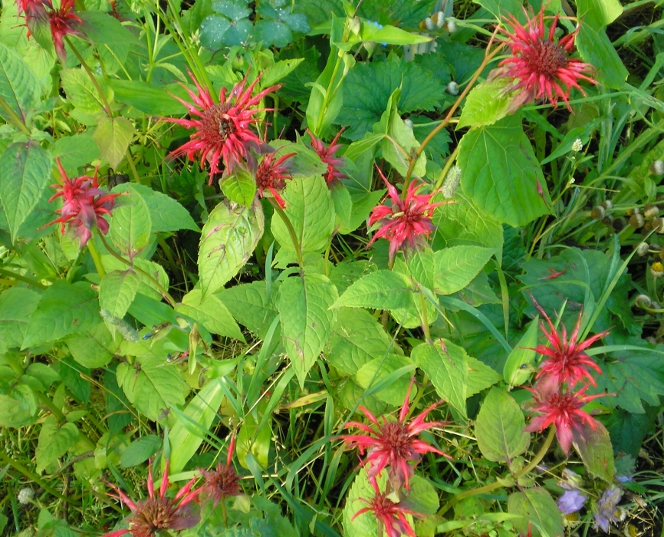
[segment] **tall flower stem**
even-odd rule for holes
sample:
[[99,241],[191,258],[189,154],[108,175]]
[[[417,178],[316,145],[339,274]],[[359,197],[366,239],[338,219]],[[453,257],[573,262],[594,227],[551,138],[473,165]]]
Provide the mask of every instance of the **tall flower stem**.
[[[487,485],[477,488],[464,491],[456,495],[444,506],[438,512],[438,516],[442,516],[451,508],[462,500],[469,497],[479,494],[485,494],[504,486],[500,481],[496,481]],[[530,463],[512,476],[515,481],[534,469],[541,461],[549,450],[555,436],[555,427],[551,426],[548,436],[540,449]]]
[[98,251],[94,242],[94,237],[91,241],[90,239],[87,244],[88,250],[91,256],[96,269],[100,277],[103,278],[106,274],[105,270],[102,263],[100,255]]
[[112,117],[113,115],[112,110],[104,92],[103,91],[96,78],[80,53],[74,46],[69,38],[65,36],[64,39],[74,53],[89,77],[91,81],[98,93],[102,102],[102,106],[107,116]]
[[295,230],[290,220],[284,211],[274,199],[269,199],[275,211],[279,215],[287,229],[291,238],[296,254],[301,271],[304,270],[304,265],[301,247],[300,243]]
[[36,287],[40,289],[47,289],[47,287],[36,280],[20,274],[15,273],[11,271],[0,268],[0,274],[16,280],[21,281],[30,285]]

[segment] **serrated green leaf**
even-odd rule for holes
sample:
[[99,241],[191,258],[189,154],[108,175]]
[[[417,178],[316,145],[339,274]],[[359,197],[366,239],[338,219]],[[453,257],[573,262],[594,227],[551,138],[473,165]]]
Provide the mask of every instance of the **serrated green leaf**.
[[613,453],[613,447],[609,433],[602,423],[594,420],[593,426],[585,422],[573,429],[573,444],[577,451],[581,457],[588,472],[608,483],[612,483],[616,475]]
[[286,279],[280,286],[278,298],[278,303],[282,332],[282,340],[301,386],[304,386],[307,372],[314,365],[330,335],[337,314],[329,308],[338,298],[337,290],[327,277],[320,275],[312,274],[301,277],[297,276]]
[[90,130],[83,133],[60,138],[56,140],[52,147],[51,152],[54,159],[59,158],[61,164],[70,177],[75,177],[78,168],[89,164],[100,156],[99,147],[92,137]]
[[[391,353],[383,356],[376,357],[362,366],[356,373],[355,378],[358,384],[365,389],[369,389],[381,382],[389,375],[400,369],[412,364],[410,359],[401,355]],[[406,373],[391,382],[387,386],[373,394],[379,399],[391,405],[397,405],[405,399],[410,383],[412,372]]]
[[224,202],[219,203],[210,214],[202,230],[198,261],[200,279],[203,296],[214,292],[222,287],[239,272],[253,252],[262,236],[264,228],[264,218],[262,207],[258,201],[254,201],[251,209],[244,206],[232,206]]
[[123,317],[134,299],[140,284],[140,280],[133,270],[129,269],[125,271],[113,271],[108,273],[102,279],[99,286],[99,299],[100,307],[106,310],[112,315],[119,318]]
[[78,439],[79,432],[75,424],[71,423],[66,423],[61,426],[58,425],[56,417],[50,414],[45,420],[40,431],[37,447],[35,451],[36,465],[36,471],[41,474],[45,468],[55,461],[75,445]]
[[[274,305],[267,295],[267,289],[265,283],[261,281],[257,281],[247,284],[240,284],[221,291],[217,294],[232,314],[235,319],[260,338],[264,337],[269,327],[278,313]],[[273,300],[278,287],[273,285],[271,298]]]
[[497,18],[501,18],[502,16],[519,15],[522,10],[522,4],[516,0],[478,0],[476,3],[480,5],[489,11]]
[[133,193],[128,196],[122,198],[122,204],[114,208],[113,215],[111,221],[109,235],[114,245],[123,253],[131,259],[139,253],[148,245],[151,232],[151,222],[150,213],[146,203],[142,197],[136,193]]
[[63,280],[56,280],[43,294],[35,311],[29,321],[22,347],[23,348],[58,340],[68,335],[83,332],[100,322],[99,312],[99,306],[96,293],[91,289],[89,284],[82,282],[71,284]]
[[254,30],[255,39],[262,42],[264,46],[274,46],[282,48],[288,45],[293,39],[293,35],[291,30],[288,25],[283,22],[275,20],[260,20],[255,23]]
[[583,60],[591,65],[595,68],[599,82],[611,89],[622,89],[629,73],[607,35],[605,30],[596,28],[588,24],[582,24],[576,37],[575,43]]
[[353,205],[352,199],[348,190],[344,185],[337,185],[331,190],[331,194],[335,209],[336,217],[336,225],[338,228],[338,232],[342,234],[347,234],[354,231],[351,220]]
[[437,511],[439,507],[439,501],[438,494],[436,490],[429,480],[417,475],[413,475],[409,481],[410,489],[407,496],[400,501],[404,507],[420,514],[430,516],[434,515]]
[[[187,405],[183,412],[184,418],[176,413],[177,421],[169,433],[169,439],[172,447],[170,462],[172,473],[180,472],[198,449],[204,438],[203,431],[208,430],[217,415],[220,406],[224,398],[221,379],[214,379],[206,384]],[[194,425],[192,421],[199,426]]]
[[123,452],[120,458],[119,466],[122,468],[129,468],[143,463],[155,454],[162,445],[162,441],[157,435],[146,435],[132,442]]
[[492,368],[479,360],[470,356],[466,356],[466,360],[469,368],[468,375],[466,397],[468,398],[476,394],[497,383],[501,380],[501,375]]
[[105,117],[100,120],[93,137],[99,146],[101,157],[105,159],[113,168],[117,168],[127,152],[130,143],[135,133],[135,129],[131,121],[123,117],[117,117],[113,118]]
[[[299,240],[302,252],[316,252],[324,250],[334,230],[335,218],[334,203],[324,178],[320,176],[312,177],[295,177],[288,182],[283,194],[286,205],[284,212],[289,219]],[[276,213],[272,219],[272,232],[275,238],[283,248],[290,250],[294,249],[291,237],[286,226]]]
[[370,41],[383,44],[392,45],[413,45],[430,42],[434,39],[429,36],[408,32],[394,26],[386,25],[379,27],[373,24],[369,21],[363,20],[361,26],[360,33],[358,37],[358,41]]
[[229,19],[237,22],[250,16],[253,11],[247,7],[247,2],[241,0],[237,2],[225,0],[219,0],[212,3],[212,6],[214,11],[221,14]]
[[538,217],[549,213],[551,205],[542,171],[528,139],[523,131],[520,115],[516,114],[502,119],[494,125],[469,131],[461,140],[458,161],[462,171],[461,184],[464,192],[480,210],[487,213],[499,221],[514,226],[523,226]]
[[[37,78],[33,72],[19,55],[4,44],[0,43],[0,96],[11,111],[24,123],[28,122],[31,110],[37,105],[40,99],[41,90]],[[11,115],[4,107],[0,107],[0,116],[10,124],[12,120]]]
[[338,300],[334,303],[333,308],[350,307],[359,307],[381,309],[391,309],[408,308],[412,303],[414,289],[406,277],[398,273],[387,270],[381,270],[366,275],[351,285]]
[[11,144],[0,157],[0,202],[4,211],[12,241],[15,242],[21,224],[27,220],[39,202],[44,191],[50,182],[52,162],[51,155],[34,141]]
[[[62,86],[69,100],[77,109],[86,114],[93,116],[103,111],[103,104],[97,90],[90,79],[87,73],[81,68],[74,69],[64,69],[60,71],[60,74]],[[113,97],[113,92],[106,84],[104,80],[97,77],[97,81],[104,92],[107,99],[110,103]],[[104,119],[111,121],[109,117]]]
[[589,25],[597,29],[603,28],[616,20],[623,12],[623,7],[618,0],[578,0],[577,5],[579,18],[582,20],[584,25]]
[[[133,266],[141,270],[155,278],[164,289],[168,292],[169,284],[169,278],[161,264],[139,258],[132,259]],[[154,281],[140,272],[136,272],[136,276],[141,282],[138,290],[138,294],[142,294],[157,300],[162,300],[162,293]],[[109,255],[101,255],[103,268],[108,272],[116,270],[121,271],[127,270],[128,266],[124,263],[113,256]]]
[[446,340],[441,340],[436,344],[423,343],[413,349],[411,356],[415,362],[430,378],[438,394],[442,398],[458,411],[462,417],[466,417],[466,406],[468,371],[467,355],[464,349]]
[[41,298],[40,294],[32,290],[16,286],[5,290],[0,295],[0,338],[7,347],[21,347],[24,338],[27,331],[29,321]]
[[251,32],[253,28],[251,23],[248,19],[243,19],[233,22],[219,15],[210,15],[203,20],[200,27],[201,44],[211,50],[217,50],[223,46],[236,46],[244,44],[249,40]]
[[231,174],[223,178],[220,185],[224,195],[233,202],[250,208],[255,198],[256,190],[256,181],[250,172],[246,169],[242,167],[236,167]]
[[73,358],[80,364],[85,367],[92,368],[104,367],[111,361],[120,344],[120,339],[116,342],[104,323],[99,323],[84,333],[73,336],[66,339],[66,343]]
[[187,91],[179,84],[156,85],[137,80],[123,80],[111,79],[107,82],[114,93],[115,100],[128,105],[146,114],[164,116],[177,116],[185,114],[188,110],[174,96],[187,99]]
[[116,186],[111,192],[133,192],[141,196],[145,202],[150,213],[151,227],[151,232],[167,232],[187,229],[195,231],[199,231],[198,227],[188,211],[178,202],[172,198],[162,193],[143,185],[130,183],[127,183]]
[[210,332],[221,336],[230,337],[245,342],[244,338],[237,324],[228,310],[220,298],[214,294],[210,294],[203,300],[200,289],[194,289],[182,298],[182,303],[178,304],[175,310],[191,317],[204,326]]
[[434,290],[439,294],[446,295],[454,293],[462,289],[472,281],[495,253],[494,249],[475,246],[456,246],[435,252],[435,282]]
[[38,400],[31,388],[24,384],[18,384],[8,391],[1,390],[0,397],[0,426],[5,427],[20,427],[30,425],[35,422],[38,408]]
[[[538,325],[538,317],[529,324],[529,326],[506,360],[503,370],[503,377],[506,383],[511,386],[520,386],[528,379],[532,371],[528,366],[533,364],[536,354],[534,349],[537,345]],[[521,368],[526,365],[525,369]]]
[[294,58],[292,59],[286,59],[278,61],[263,70],[263,74],[260,80],[260,88],[263,89],[267,88],[279,82],[285,78],[301,64],[306,58]]
[[511,93],[504,90],[513,82],[507,78],[498,78],[490,82],[484,82],[474,87],[468,95],[460,117],[456,129],[467,127],[478,127],[491,125],[507,115],[509,106],[512,100]]
[[[522,515],[523,519],[515,518],[513,523],[519,532],[525,534],[529,532],[535,537],[561,537],[564,533],[562,517],[557,505],[547,490],[542,487],[526,489],[522,492],[516,492],[510,495],[508,501],[508,510],[509,514]],[[529,522],[532,522],[532,532],[529,528]]]
[[496,462],[507,463],[515,457],[524,453],[530,444],[530,433],[524,432],[525,420],[522,411],[514,399],[501,388],[493,388],[486,397],[478,414],[475,425],[475,434],[481,453],[486,459]]
[[430,248],[426,247],[413,251],[408,257],[406,261],[408,270],[417,283],[429,289],[433,289],[435,284],[436,268],[436,259],[435,254]]

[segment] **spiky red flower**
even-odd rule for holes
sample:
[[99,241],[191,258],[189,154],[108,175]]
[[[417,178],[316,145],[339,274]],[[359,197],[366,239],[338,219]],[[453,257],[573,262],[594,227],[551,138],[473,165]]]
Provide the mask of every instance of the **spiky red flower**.
[[595,387],[596,383],[588,368],[592,369],[599,374],[603,374],[601,369],[584,351],[598,340],[608,335],[610,331],[604,331],[589,338],[582,342],[577,341],[579,333],[582,314],[580,312],[573,331],[568,340],[566,327],[562,324],[562,334],[557,330],[549,317],[537,302],[533,300],[536,307],[546,320],[549,326],[549,332],[541,322],[540,327],[550,344],[552,348],[540,345],[533,350],[549,358],[541,362],[536,378],[546,376],[545,381],[558,385],[564,383],[572,385],[585,379]]
[[409,412],[409,399],[412,383],[409,387],[397,421],[388,421],[384,416],[382,425],[369,410],[363,407],[358,407],[371,422],[372,427],[358,422],[349,422],[346,427],[355,427],[367,433],[362,435],[348,435],[343,437],[344,442],[352,447],[357,447],[362,455],[367,451],[367,456],[363,464],[369,464],[368,475],[371,479],[375,478],[384,468],[388,468],[388,474],[392,483],[396,486],[404,485],[409,489],[409,479],[413,474],[414,469],[423,454],[431,452],[451,458],[436,448],[417,438],[420,433],[434,427],[441,427],[446,424],[442,422],[425,422],[427,415],[443,401],[440,401],[430,406],[409,423],[404,423]]
[[214,102],[209,91],[201,86],[191,72],[190,75],[196,86],[198,93],[193,92],[183,85],[194,104],[173,96],[183,104],[195,119],[185,119],[165,118],[166,121],[178,124],[187,128],[197,130],[191,136],[190,141],[171,153],[170,157],[177,157],[186,154],[189,160],[195,160],[199,155],[201,167],[206,159],[210,166],[210,185],[215,174],[221,173],[219,164],[221,160],[227,173],[244,160],[255,165],[255,159],[250,152],[250,148],[260,152],[261,141],[258,136],[250,127],[259,121],[254,115],[273,109],[263,108],[253,108],[267,95],[279,89],[281,85],[274,85],[252,96],[254,88],[260,79],[260,75],[245,88],[247,81],[246,77],[235,86],[227,96],[227,88],[221,88],[218,104]]
[[220,462],[215,470],[209,471],[200,469],[201,473],[205,479],[205,483],[201,488],[201,494],[206,497],[214,499],[214,507],[227,498],[239,495],[241,491],[239,484],[239,477],[231,464],[236,439],[233,435],[227,454],[226,464]]
[[341,129],[336,135],[328,147],[323,141],[314,136],[311,131],[307,130],[311,138],[311,146],[318,155],[322,162],[327,165],[327,171],[324,176],[329,187],[340,180],[347,177],[339,168],[344,165],[344,159],[339,157],[335,157],[335,153],[342,147],[337,142],[344,129]]
[[275,153],[269,153],[264,156],[258,166],[255,177],[260,196],[263,196],[265,189],[268,189],[276,201],[282,209],[285,207],[285,202],[279,193],[286,186],[285,179],[291,179],[291,175],[288,170],[288,166],[283,165],[285,161],[297,154],[295,153],[290,153],[283,156],[275,161]]
[[82,24],[82,20],[74,13],[74,8],[75,0],[60,0],[59,7],[54,7],[52,0],[43,0],[43,4],[48,7],[47,14],[54,46],[57,54],[61,61],[65,62],[66,54],[63,41],[65,36],[70,34],[75,35],[81,33],[77,27]]
[[384,203],[373,208],[369,221],[369,227],[377,223],[381,226],[368,244],[370,246],[377,238],[385,238],[390,242],[389,255],[390,261],[403,245],[412,248],[417,248],[428,238],[434,226],[431,220],[435,207],[452,202],[431,203],[432,194],[426,195],[417,195],[417,193],[425,184],[412,181],[409,186],[406,197],[402,201],[396,188],[388,182],[381,170],[377,168],[380,175],[387,187],[391,205]]
[[64,232],[65,224],[69,223],[75,230],[80,239],[81,247],[85,245],[91,236],[91,231],[94,225],[104,234],[108,233],[109,225],[103,216],[111,214],[116,198],[119,194],[112,194],[100,189],[96,177],[83,176],[73,179],[69,179],[58,158],[57,163],[62,178],[62,182],[50,186],[58,191],[49,199],[49,203],[59,197],[63,197],[63,207],[54,211],[62,216],[49,223],[45,227],[58,223],[61,223],[61,231]]
[[425,516],[401,505],[401,502],[395,502],[389,498],[387,492],[380,492],[377,484],[375,478],[369,478],[375,492],[374,497],[370,500],[363,498],[359,499],[368,505],[356,512],[352,519],[353,520],[362,514],[371,511],[375,516],[378,522],[383,526],[388,537],[400,537],[405,534],[411,537],[416,537],[416,534],[406,518],[407,513],[414,516]]
[[103,537],[117,537],[129,533],[134,537],[153,537],[161,530],[173,530],[177,531],[193,527],[198,523],[199,517],[191,511],[189,503],[195,500],[200,493],[202,489],[191,490],[198,477],[195,477],[179,490],[173,498],[166,497],[166,492],[169,485],[168,474],[169,464],[167,460],[157,496],[155,493],[150,460],[147,485],[148,499],[136,502],[132,501],[124,492],[114,485],[110,484],[116,494],[109,495],[118,498],[128,506],[132,513],[129,519],[130,529],[123,529],[108,533]]
[[550,425],[554,425],[557,438],[560,445],[565,454],[568,456],[575,432],[580,432],[584,423],[594,429],[596,425],[595,419],[581,408],[586,404],[597,398],[604,396],[608,394],[584,395],[589,385],[587,384],[573,391],[571,384],[553,391],[550,386],[537,385],[533,388],[526,388],[534,394],[533,411],[539,414],[532,418],[530,423],[524,430],[530,432],[541,432]]
[[503,76],[518,80],[510,89],[521,89],[511,106],[512,112],[520,106],[538,99],[547,99],[555,106],[560,98],[571,111],[569,100],[571,88],[577,88],[586,96],[578,81],[584,80],[593,84],[598,84],[595,80],[586,74],[593,70],[591,65],[569,56],[574,50],[574,41],[579,28],[558,41],[554,36],[559,16],[555,16],[548,32],[545,26],[545,19],[552,18],[544,16],[544,5],[537,15],[531,12],[533,18],[525,11],[527,22],[522,25],[513,14],[505,18],[505,22],[511,27],[511,31],[502,30],[507,36],[505,43],[511,51],[511,56],[498,64],[502,67],[490,77]]

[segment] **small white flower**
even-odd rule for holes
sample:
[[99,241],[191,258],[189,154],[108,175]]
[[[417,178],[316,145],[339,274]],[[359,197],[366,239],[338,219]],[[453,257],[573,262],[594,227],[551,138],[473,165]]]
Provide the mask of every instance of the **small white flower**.
[[445,22],[445,17],[443,11],[438,11],[434,16],[434,20],[437,27],[441,29]]
[[29,504],[34,496],[34,491],[29,487],[25,487],[20,489],[18,493],[17,499],[20,504],[25,505]]
[[576,138],[571,147],[571,151],[577,153],[575,152],[580,152],[583,148],[583,144],[580,138]]
[[651,163],[650,170],[652,174],[659,175],[664,174],[664,162],[661,160],[656,160]]
[[454,81],[450,81],[452,82],[449,82],[446,88],[447,92],[452,95],[458,95],[459,91],[459,87],[457,83]]
[[412,120],[407,118],[403,120],[405,125],[409,128],[413,129],[413,124]]
[[450,33],[454,33],[456,31],[457,27],[455,20],[451,19],[447,19],[446,24],[447,31]]

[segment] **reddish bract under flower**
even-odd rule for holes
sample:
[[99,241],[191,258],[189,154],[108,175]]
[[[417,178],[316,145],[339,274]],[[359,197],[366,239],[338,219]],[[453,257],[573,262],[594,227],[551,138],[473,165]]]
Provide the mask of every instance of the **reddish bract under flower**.
[[43,227],[61,223],[61,231],[64,232],[66,223],[70,224],[75,230],[80,239],[81,247],[85,245],[91,236],[91,231],[94,225],[104,234],[108,233],[109,225],[103,216],[111,214],[116,198],[119,194],[112,194],[100,189],[96,177],[83,176],[73,179],[68,178],[58,158],[57,164],[62,178],[62,184],[58,183],[50,186],[58,191],[49,199],[49,203],[59,197],[63,197],[63,205],[61,209],[56,210],[61,216]]
[[371,426],[356,422],[349,422],[346,427],[354,427],[369,434],[343,436],[344,441],[350,446],[358,448],[361,454],[367,453],[367,457],[363,464],[369,463],[368,476],[373,480],[384,468],[388,468],[388,474],[395,488],[403,484],[409,489],[409,479],[413,474],[413,470],[423,454],[431,452],[451,458],[436,448],[417,438],[422,431],[437,427],[442,427],[446,423],[438,422],[431,422],[425,423],[426,416],[443,401],[431,405],[409,423],[404,423],[409,411],[409,398],[412,382],[411,382],[399,415],[398,422],[388,421],[384,416],[382,425],[369,410],[363,407],[359,407],[372,424]]
[[285,179],[291,179],[291,175],[287,167],[283,165],[285,161],[297,154],[295,153],[290,153],[283,156],[275,161],[275,153],[265,154],[258,166],[255,177],[260,196],[263,196],[264,190],[268,189],[282,210],[285,206],[285,202],[279,193],[286,186]]
[[368,245],[372,244],[377,238],[385,238],[390,242],[389,255],[391,261],[398,250],[405,246],[412,248],[416,248],[427,239],[434,227],[431,221],[434,210],[437,206],[452,203],[448,201],[436,203],[431,203],[432,195],[417,195],[417,192],[425,185],[421,183],[411,182],[408,188],[406,198],[402,200],[396,188],[388,182],[381,170],[377,168],[379,173],[387,187],[391,205],[382,204],[373,209],[369,220],[369,226],[379,223],[380,227],[371,240]]
[[307,131],[311,138],[311,146],[318,155],[322,162],[327,165],[327,171],[324,176],[329,187],[340,180],[347,177],[339,168],[344,165],[344,159],[339,157],[334,156],[341,146],[336,143],[344,129],[341,129],[333,139],[329,146],[325,146],[322,140],[316,138],[308,129]]
[[66,35],[72,34],[73,35],[82,33],[77,29],[78,25],[82,24],[82,20],[74,13],[75,0],[61,0],[59,8],[54,8],[52,0],[43,0],[43,2],[48,8],[47,13],[53,41],[57,55],[64,62],[66,55],[63,40]]
[[169,465],[167,460],[158,495],[155,495],[154,485],[152,476],[151,461],[149,466],[147,487],[149,498],[138,502],[132,501],[126,494],[117,487],[111,484],[116,493],[113,497],[117,497],[129,507],[132,513],[129,519],[130,529],[123,529],[108,533],[103,537],[117,537],[129,533],[134,537],[154,537],[159,530],[173,530],[177,531],[193,527],[198,523],[199,517],[192,513],[188,504],[196,499],[202,489],[191,490],[197,478],[195,477],[179,490],[173,499],[166,497],[166,491],[169,485],[168,476],[168,469]]
[[587,95],[578,83],[581,79],[596,85],[596,80],[585,74],[592,70],[592,66],[577,59],[567,57],[574,49],[574,41],[579,28],[559,41],[555,40],[555,31],[559,18],[556,14],[548,33],[545,24],[544,7],[531,18],[526,10],[527,21],[523,26],[513,14],[504,20],[511,26],[512,31],[502,30],[508,37],[506,44],[510,49],[512,56],[499,63],[502,67],[491,77],[504,76],[519,80],[510,89],[522,89],[510,108],[513,112],[521,105],[540,99],[547,99],[555,106],[560,98],[570,110],[569,101],[571,88],[578,88],[583,95]]
[[361,514],[371,511],[379,522],[383,525],[388,537],[400,537],[405,534],[411,537],[416,537],[416,534],[406,518],[407,513],[414,516],[425,516],[404,507],[400,503],[396,503],[390,499],[386,493],[381,493],[374,478],[370,480],[375,492],[374,497],[370,500],[359,498],[368,505],[356,512],[352,519],[353,520]]
[[598,340],[608,335],[610,331],[605,331],[589,338],[582,342],[577,341],[579,334],[582,314],[579,315],[574,329],[568,340],[566,327],[562,325],[562,334],[556,329],[549,317],[536,301],[534,301],[535,306],[544,317],[549,325],[550,331],[545,328],[544,324],[540,322],[540,327],[552,347],[538,346],[533,350],[549,358],[540,364],[540,369],[536,376],[538,378],[545,376],[545,382],[550,382],[556,385],[567,383],[571,386],[585,379],[596,387],[596,383],[588,368],[602,375],[601,369],[597,365],[584,351]]
[[215,470],[211,471],[201,470],[201,473],[205,479],[205,483],[201,488],[201,494],[206,497],[213,498],[215,509],[218,503],[228,498],[239,495],[241,491],[239,484],[239,477],[231,464],[236,439],[233,435],[227,454],[226,464],[220,462]]
[[580,429],[583,423],[587,423],[591,428],[595,429],[595,421],[593,417],[581,409],[584,405],[593,400],[608,394],[585,395],[588,386],[587,384],[572,392],[572,386],[568,385],[566,389],[561,388],[555,391],[551,391],[545,387],[527,388],[534,396],[533,410],[540,414],[532,418],[530,423],[524,430],[530,432],[541,432],[550,425],[554,425],[557,438],[560,445],[565,454],[569,454],[575,431]]
[[272,109],[262,108],[253,108],[267,95],[279,89],[280,85],[272,86],[252,96],[253,91],[261,76],[246,87],[246,77],[234,87],[228,95],[225,87],[220,90],[219,104],[214,103],[209,90],[202,88],[191,72],[190,75],[196,86],[198,93],[193,92],[183,85],[193,101],[193,104],[176,97],[196,119],[183,119],[165,118],[166,121],[178,124],[187,128],[197,130],[191,136],[191,140],[170,154],[171,158],[186,154],[189,160],[195,160],[199,154],[201,167],[206,159],[210,166],[209,182],[211,185],[214,175],[222,171],[219,166],[221,160],[228,174],[244,160],[253,159],[249,149],[252,148],[259,152],[261,142],[257,134],[251,130],[251,126],[259,122],[255,115]]

